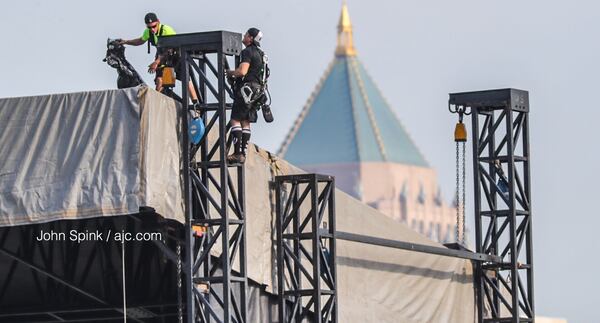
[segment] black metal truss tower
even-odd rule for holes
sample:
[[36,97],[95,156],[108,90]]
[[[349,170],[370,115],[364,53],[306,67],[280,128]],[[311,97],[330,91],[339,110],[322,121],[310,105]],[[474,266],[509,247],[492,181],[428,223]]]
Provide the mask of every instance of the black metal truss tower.
[[313,174],[276,176],[277,268],[279,304],[279,322],[303,322],[307,319],[313,323],[336,322],[338,318],[337,307],[335,213],[335,182],[332,176]]
[[470,110],[472,121],[472,134],[474,177],[474,206],[476,233],[476,252],[498,256],[504,260],[500,263],[477,262],[475,275],[478,322],[535,322],[533,279],[532,236],[529,133],[528,119],[529,107],[528,92],[514,89],[502,89],[485,91],[450,94],[449,103],[451,107]]
[[191,82],[200,102],[200,115],[206,127],[206,134],[198,147],[191,145],[188,136],[189,114],[183,113],[181,120],[183,162],[184,199],[186,214],[186,255],[185,260],[186,312],[187,322],[246,322],[246,293],[247,289],[246,256],[244,169],[241,165],[233,166],[227,164],[227,110],[231,108],[232,89],[226,83],[225,71],[228,67],[228,56],[234,56],[237,64],[242,47],[242,34],[222,31],[173,35],[161,38],[158,45],[165,50],[175,49],[180,57],[182,87],[181,98],[184,106],[188,107],[192,94],[186,85]]

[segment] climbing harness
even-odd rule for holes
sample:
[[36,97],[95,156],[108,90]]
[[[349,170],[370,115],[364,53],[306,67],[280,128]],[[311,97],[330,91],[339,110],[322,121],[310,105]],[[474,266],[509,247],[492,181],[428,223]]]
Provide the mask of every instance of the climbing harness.
[[153,29],[149,29],[149,36],[150,36],[147,43],[147,53],[150,54],[151,52],[151,45],[156,46],[157,46],[158,38],[162,36],[164,27],[163,23],[162,25],[161,23],[158,34],[156,34],[151,30]]
[[459,118],[454,131],[454,138],[456,145],[456,189],[455,193],[456,219],[456,242],[464,246],[465,244],[465,233],[466,229],[465,220],[465,206],[466,194],[465,190],[466,174],[466,149],[465,144],[467,140],[467,134],[465,125],[463,122],[464,115],[469,115],[472,113],[467,111],[466,107],[460,106],[455,106],[453,110],[451,105],[449,105],[449,111],[452,113],[457,113]]
[[264,118],[267,123],[273,122],[274,118],[270,109],[271,97],[268,87],[268,79],[270,75],[270,69],[268,65],[268,56],[261,50],[259,46],[255,45],[261,57],[262,63],[260,71],[261,79],[256,83],[245,83],[240,87],[240,92],[245,104],[254,111],[261,110]]

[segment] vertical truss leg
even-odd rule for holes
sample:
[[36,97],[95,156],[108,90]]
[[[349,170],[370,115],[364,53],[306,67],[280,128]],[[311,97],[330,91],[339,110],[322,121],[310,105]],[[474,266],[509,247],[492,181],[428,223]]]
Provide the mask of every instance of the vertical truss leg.
[[333,177],[314,174],[298,175],[276,176],[277,267],[279,306],[279,322],[302,322],[307,319],[315,323],[337,322],[337,303],[335,225],[335,185]]
[[[228,102],[230,90],[225,81],[225,71],[227,63],[227,54],[239,55],[241,48],[240,35],[226,32],[209,32],[171,36],[161,47],[177,49],[182,67],[182,136],[184,195],[186,218],[186,255],[185,259],[187,322],[228,322],[245,323],[247,314],[247,286],[245,204],[245,177],[243,165],[227,165],[227,111],[232,106]],[[191,94],[189,90],[198,93],[200,114],[205,125],[205,135],[199,147],[191,146],[188,134],[188,111]],[[190,79],[194,89],[187,89]],[[214,134],[209,142],[208,133]]]
[[500,263],[476,263],[475,278],[478,322],[534,322],[535,318],[533,290],[533,274],[530,178],[529,169],[530,165],[528,119],[529,107],[528,92],[512,89],[450,94],[450,105],[459,106],[471,109],[472,117],[476,239],[476,252],[499,256],[504,260]]

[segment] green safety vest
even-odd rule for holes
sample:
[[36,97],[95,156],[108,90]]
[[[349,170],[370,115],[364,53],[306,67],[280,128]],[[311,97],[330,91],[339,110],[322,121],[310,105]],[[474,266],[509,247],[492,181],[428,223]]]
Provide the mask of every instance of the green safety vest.
[[157,34],[152,34],[151,36],[150,29],[146,28],[143,33],[141,37],[142,41],[148,41],[155,47],[158,42],[158,38],[162,36],[167,36],[176,34],[175,30],[171,27],[167,25],[163,24],[159,24],[159,29]]

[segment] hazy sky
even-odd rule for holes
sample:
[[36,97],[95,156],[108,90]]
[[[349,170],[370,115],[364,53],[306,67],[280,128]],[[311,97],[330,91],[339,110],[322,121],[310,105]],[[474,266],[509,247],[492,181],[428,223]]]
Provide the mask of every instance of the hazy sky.
[[[598,125],[600,114],[597,97],[600,74],[600,41],[600,6],[597,1],[524,1],[440,0],[418,1],[348,0],[359,57],[429,162],[437,171],[446,200],[451,201],[454,184],[454,146],[452,138],[455,117],[447,112],[448,92],[514,87],[530,91],[531,112],[532,188],[536,306],[538,315],[565,317],[571,322],[598,322],[594,307],[600,304],[598,273],[600,244],[596,238],[600,217],[594,203],[600,192]],[[261,123],[254,127],[253,142],[275,152],[332,58],[341,1],[308,0],[200,1],[113,1],[20,0],[1,2],[0,20],[5,31],[2,36],[0,97],[7,97],[116,88],[116,72],[101,61],[105,52],[106,37],[137,38],[144,29],[143,16],[148,11],[155,11],[163,22],[172,25],[179,33],[222,29],[242,32],[252,25],[264,30],[263,47],[269,54],[272,73],[270,85],[276,122],[268,125]],[[144,72],[153,57],[143,46],[127,49],[127,57],[151,85],[153,79]],[[472,196],[472,183],[466,193]]]

